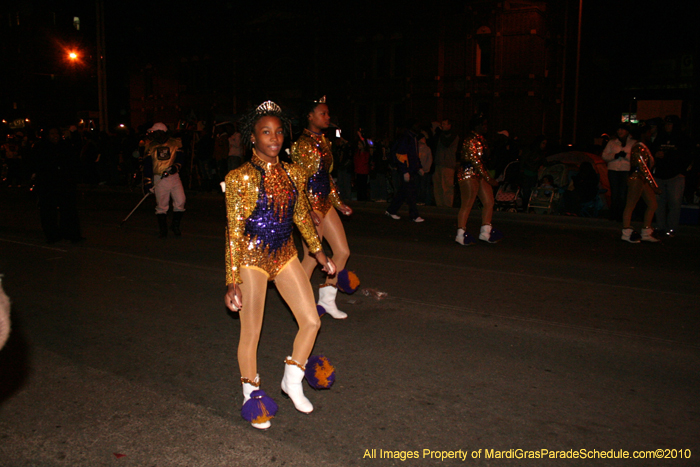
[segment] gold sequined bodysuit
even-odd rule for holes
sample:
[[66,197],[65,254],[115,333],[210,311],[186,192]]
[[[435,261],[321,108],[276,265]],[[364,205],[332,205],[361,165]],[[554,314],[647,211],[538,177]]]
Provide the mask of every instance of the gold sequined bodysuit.
[[640,180],[648,184],[653,190],[658,188],[657,184],[650,171],[650,165],[653,165],[653,158],[650,151],[647,146],[640,142],[636,142],[633,146],[630,153],[630,164],[631,168],[628,180],[631,181]]
[[302,168],[306,181],[306,190],[309,196],[309,200],[314,210],[325,215],[331,207],[339,207],[343,204],[335,185],[330,174],[333,167],[333,156],[331,150],[331,144],[325,137],[305,129],[299,139],[292,145],[291,156],[293,162]]
[[472,132],[465,140],[463,144],[457,176],[458,182],[460,183],[471,178],[483,178],[489,183],[492,179],[483,164],[482,160],[487,150],[487,146],[485,138],[477,133]]
[[252,160],[227,175],[225,180],[226,186],[226,202],[228,226],[226,256],[226,284],[242,283],[238,271],[242,268],[256,268],[266,273],[271,282],[289,261],[298,256],[292,236],[293,224],[296,224],[309,247],[310,252],[315,253],[321,250],[321,244],[310,214],[310,207],[303,189],[306,179],[298,166],[281,162],[271,163],[262,161],[254,152]]

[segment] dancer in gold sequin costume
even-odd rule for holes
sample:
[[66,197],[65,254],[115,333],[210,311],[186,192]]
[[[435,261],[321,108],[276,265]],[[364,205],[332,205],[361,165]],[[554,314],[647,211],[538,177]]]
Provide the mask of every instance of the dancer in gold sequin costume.
[[[330,126],[330,118],[329,109],[324,97],[316,101],[311,102],[301,118],[308,123],[299,139],[293,144],[291,154],[293,162],[302,168],[306,180],[305,185],[313,211],[320,221],[317,227],[319,237],[328,241],[333,253],[333,260],[339,272],[343,271],[350,254],[348,243],[343,226],[336,209],[347,216],[352,215],[352,209],[341,201],[336,187],[330,174],[333,167],[333,158],[330,143],[322,132]],[[337,286],[338,276],[329,276],[324,284],[320,286],[318,305],[322,306],[327,313],[336,319],[344,319],[348,315],[336,307]],[[305,243],[302,265],[310,279],[318,262],[309,253],[309,245]]]
[[[315,258],[328,274],[335,274],[335,266],[324,254],[310,214],[310,208],[304,190],[304,177],[299,167],[279,161],[278,154],[283,144],[285,129],[281,109],[269,100],[247,116],[242,129],[242,139],[254,148],[252,160],[226,175],[225,183],[227,218],[226,279],[228,289],[225,298],[225,303],[230,310],[239,312],[241,328],[238,350],[238,359],[245,403],[261,384],[257,370],[257,350],[263,319],[267,282],[274,281],[278,290],[291,309],[299,326],[291,356],[287,357],[282,389],[292,400],[297,410],[309,414],[314,408],[303,393],[301,382],[304,376],[303,368],[313,348],[320,324],[312,289],[298,256],[292,237],[293,224],[297,225]],[[270,426],[269,418],[252,421],[254,428],[265,429]]]
[[[657,206],[656,194],[660,191],[651,171],[654,165],[654,159],[650,151],[644,143],[637,141],[632,147],[630,153],[630,174],[628,178],[628,187],[625,208],[623,212],[623,227],[621,239],[633,243],[639,243],[640,241],[655,242],[660,242],[653,234],[652,222]],[[644,225],[640,236],[633,231],[631,224],[633,211],[640,198],[644,199],[646,206],[643,219]]]
[[491,243],[499,241],[502,237],[500,233],[492,228],[491,223],[494,205],[493,186],[497,186],[497,182],[490,176],[484,165],[482,160],[488,150],[485,137],[487,129],[487,122],[484,116],[478,115],[471,119],[470,125],[472,130],[465,140],[463,144],[457,176],[461,194],[461,205],[458,215],[458,229],[455,241],[462,245],[470,245],[476,243],[473,237],[466,232],[466,224],[474,202],[478,196],[483,205],[481,213],[482,218],[479,239]]

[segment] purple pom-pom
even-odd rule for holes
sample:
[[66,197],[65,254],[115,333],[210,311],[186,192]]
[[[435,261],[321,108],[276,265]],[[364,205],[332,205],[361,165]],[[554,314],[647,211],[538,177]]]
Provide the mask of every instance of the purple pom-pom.
[[247,421],[253,423],[263,423],[268,421],[274,417],[278,410],[278,406],[271,397],[267,396],[265,392],[261,390],[256,390],[251,393],[250,398],[242,407],[241,412],[241,416]]
[[310,386],[316,389],[329,389],[335,381],[335,368],[330,363],[326,357],[321,355],[322,356],[310,356],[306,364],[305,377]]
[[465,246],[469,246],[475,244],[476,242],[475,238],[468,233],[465,232],[464,237],[464,244]]
[[337,283],[336,285],[339,290],[347,294],[351,294],[355,292],[359,287],[360,283],[358,276],[354,272],[344,269],[337,274]]
[[495,243],[499,241],[504,238],[504,236],[502,232],[498,230],[492,228],[489,238],[488,242],[491,243]]
[[316,307],[319,317],[324,315],[325,313],[326,315],[326,311],[324,307],[320,305],[317,305]]

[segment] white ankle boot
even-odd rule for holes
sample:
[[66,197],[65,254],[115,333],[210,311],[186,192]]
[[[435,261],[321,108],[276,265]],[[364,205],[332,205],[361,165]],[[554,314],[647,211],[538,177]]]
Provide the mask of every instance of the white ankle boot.
[[457,232],[457,234],[455,238],[455,241],[461,245],[468,246],[472,245],[476,243],[473,237],[463,229],[459,228]]
[[630,243],[640,243],[640,239],[639,234],[637,234],[634,230],[630,228],[625,228],[627,229],[622,229],[622,233],[621,240],[626,241]]
[[[260,384],[259,375],[256,375],[256,378],[252,381],[246,378],[241,378],[243,394],[243,405],[251,398],[251,393],[259,389]],[[271,421],[267,421],[262,423],[250,423],[255,428],[263,430],[268,429],[271,425]]]
[[479,239],[480,240],[490,243],[496,243],[503,238],[503,234],[499,231],[495,229],[494,230],[490,224],[486,224],[481,226],[480,230]]
[[329,315],[336,319],[343,319],[347,318],[347,314],[344,312],[339,310],[336,305],[336,298],[338,290],[334,285],[327,285],[319,287],[319,296],[318,305],[322,306]]
[[285,370],[283,379],[281,383],[282,392],[288,396],[292,401],[296,409],[301,412],[307,414],[313,412],[313,405],[305,396],[303,392],[302,382],[305,375],[305,371],[303,367],[290,356],[285,359]]
[[661,241],[652,235],[654,231],[652,228],[643,228],[641,231],[641,241],[652,242],[658,242]]

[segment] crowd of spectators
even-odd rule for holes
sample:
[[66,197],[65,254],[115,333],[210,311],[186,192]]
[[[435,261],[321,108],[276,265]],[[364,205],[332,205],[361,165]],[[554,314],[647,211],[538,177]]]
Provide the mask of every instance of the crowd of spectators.
[[[140,186],[147,124],[136,130],[120,126],[108,132],[101,132],[91,128],[83,128],[73,125],[60,129],[61,137],[77,160],[76,179],[79,184],[94,186],[106,185],[115,186]],[[182,139],[186,161],[182,176],[186,178],[186,188],[208,191],[215,190],[228,172],[242,164],[244,155],[243,147],[235,123],[208,124],[202,122],[190,124],[180,124],[170,130],[174,136]],[[31,187],[34,183],[36,170],[35,163],[40,141],[48,136],[48,128],[37,130],[29,127],[10,131],[0,141],[1,184],[6,187]]]
[[[580,163],[568,167],[566,178],[554,182],[558,200],[553,212],[576,215],[607,215],[612,219],[618,219],[624,204],[630,146],[639,138],[646,143],[657,161],[652,170],[662,189],[657,216],[661,229],[675,230],[681,204],[698,204],[700,167],[698,146],[685,133],[677,116],[649,120],[635,128],[623,123],[596,147],[585,148],[607,162],[608,187],[604,187],[598,168],[594,164]],[[388,202],[400,192],[403,178],[396,157],[396,145],[406,129],[398,129],[394,137],[386,132],[375,137],[358,128],[347,140],[334,128],[329,137],[333,142],[334,176],[343,199],[363,201]],[[146,125],[136,130],[120,127],[107,132],[70,126],[62,129],[62,138],[76,158],[77,182],[86,185],[111,185],[140,186]],[[235,121],[213,122],[180,122],[169,131],[182,140],[185,163],[181,174],[185,188],[190,190],[215,191],[227,172],[243,164],[245,153]],[[448,118],[442,121],[415,125],[416,149],[422,168],[415,184],[416,204],[458,208],[460,201],[455,176],[464,135],[457,134]],[[547,136],[539,135],[522,140],[505,129],[494,128],[495,133],[488,138],[490,150],[484,157],[484,162],[492,177],[502,182],[508,169],[510,178],[516,180],[519,189],[518,210],[525,212],[534,189],[541,185],[544,169],[555,163],[547,157],[572,149],[553,146]],[[1,181],[5,187],[30,187],[33,183],[33,150],[44,135],[28,127],[7,133],[0,142]],[[597,205],[593,211],[586,208]]]
[[[545,135],[538,135],[524,141],[504,130],[498,130],[489,140],[490,151],[484,155],[484,162],[491,176],[503,183],[509,170],[508,177],[516,181],[519,191],[517,210],[528,213],[528,203],[545,181],[552,186],[545,194],[554,193],[552,213],[577,216],[606,216],[619,222],[625,204],[626,180],[629,170],[629,149],[638,139],[645,143],[657,160],[653,172],[663,190],[659,198],[660,206],[657,216],[660,230],[673,231],[678,222],[663,220],[661,216],[678,219],[681,204],[698,204],[700,200],[700,152],[697,144],[682,130],[682,123],[676,115],[633,124],[624,123],[617,126],[611,139],[605,132],[598,143],[581,148],[553,145]],[[393,142],[386,134],[376,140],[361,134],[350,143],[339,137],[334,142],[335,174],[342,198],[386,202],[400,192],[401,174],[397,167],[396,146],[404,130],[398,130]],[[423,172],[416,187],[417,205],[459,207],[460,199],[455,194],[459,189],[454,176],[465,135],[458,135],[452,128],[452,122],[448,119],[428,125],[419,125],[416,138]],[[551,157],[568,151],[585,153],[591,159],[563,162]],[[558,164],[565,166],[558,174],[563,178],[554,180],[547,169]],[[635,215],[639,216],[643,209],[641,205]],[[664,160],[665,153],[672,155]]]

